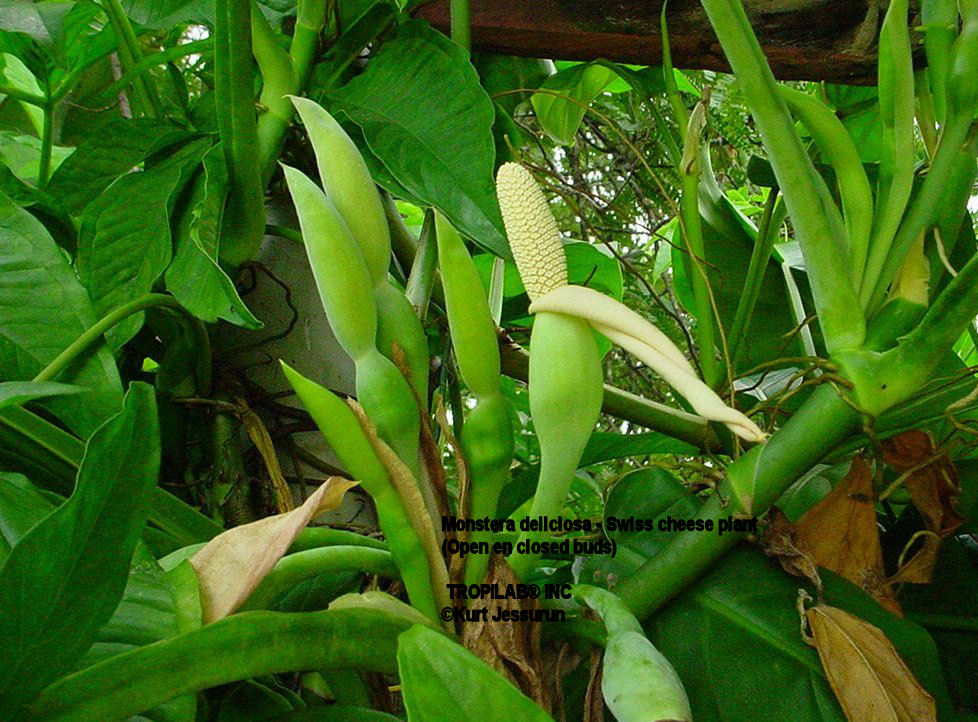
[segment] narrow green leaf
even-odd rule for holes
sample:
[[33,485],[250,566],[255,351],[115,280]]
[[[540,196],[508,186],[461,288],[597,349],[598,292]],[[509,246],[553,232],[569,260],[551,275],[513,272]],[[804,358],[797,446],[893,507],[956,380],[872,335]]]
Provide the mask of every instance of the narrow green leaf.
[[10,381],[0,383],[0,409],[10,406],[18,406],[30,401],[40,398],[78,393],[84,391],[82,387],[54,382]]
[[125,399],[123,411],[99,427],[88,442],[73,496],[17,542],[0,573],[0,661],[0,717],[18,719],[22,706],[30,701],[43,687],[67,671],[91,645],[100,626],[110,618],[124,591],[131,557],[148,513],[150,494],[156,483],[160,457],[155,400],[151,386],[134,383]]

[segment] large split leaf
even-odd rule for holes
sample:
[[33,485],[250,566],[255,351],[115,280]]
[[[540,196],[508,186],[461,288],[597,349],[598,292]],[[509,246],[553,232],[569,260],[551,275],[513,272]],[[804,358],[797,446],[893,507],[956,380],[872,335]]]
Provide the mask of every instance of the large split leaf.
[[123,411],[102,425],[89,439],[72,497],[36,525],[15,545],[0,572],[0,676],[0,718],[18,719],[21,707],[49,683],[70,669],[94,642],[98,628],[110,618],[124,592],[130,560],[148,514],[151,494],[156,482],[160,458],[155,400],[151,387],[134,383],[126,397]]
[[[73,272],[65,256],[40,222],[0,194],[0,379],[28,381],[95,322],[97,317],[88,296]],[[49,401],[45,404],[75,432],[84,438],[99,424],[118,410],[122,395],[120,378],[113,359],[106,349],[100,348],[89,354],[66,370],[59,379],[91,390],[84,397],[70,396]]]
[[[411,20],[401,25],[395,36],[372,57],[365,72],[343,86],[330,91],[327,99],[332,112],[346,115],[362,129],[370,153],[376,157],[398,185],[388,190],[396,194],[403,191],[441,210],[463,234],[497,255],[509,256],[493,181],[494,146],[491,128],[495,117],[492,102],[479,84],[478,75],[457,46],[421,20]],[[377,177],[384,186],[386,178]]]

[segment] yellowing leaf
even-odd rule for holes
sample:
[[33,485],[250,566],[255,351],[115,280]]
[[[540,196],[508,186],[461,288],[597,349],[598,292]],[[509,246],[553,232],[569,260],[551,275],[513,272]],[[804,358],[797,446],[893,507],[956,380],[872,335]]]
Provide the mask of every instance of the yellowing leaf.
[[298,508],[286,513],[269,517],[225,531],[206,544],[190,560],[198,576],[205,624],[229,615],[242,604],[283,555],[300,531],[318,514],[338,507],[346,491],[359,483],[338,477],[330,477]]
[[806,615],[818,653],[827,677],[848,719],[853,722],[925,722],[936,719],[936,707],[933,699],[914,677],[883,632],[876,627],[838,608],[820,604],[808,609]]

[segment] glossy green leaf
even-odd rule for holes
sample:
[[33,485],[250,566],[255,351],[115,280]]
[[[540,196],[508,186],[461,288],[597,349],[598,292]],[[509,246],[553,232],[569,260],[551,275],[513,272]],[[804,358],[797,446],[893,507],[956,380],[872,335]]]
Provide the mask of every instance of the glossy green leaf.
[[[200,139],[188,144],[151,169],[122,176],[84,209],[79,230],[77,264],[79,278],[89,292],[97,314],[103,316],[118,307],[147,293],[166,268],[171,258],[172,246],[169,219],[178,193],[208,148],[211,141]],[[142,313],[127,318],[105,333],[110,348],[118,349],[138,331],[143,321]],[[133,198],[139,198],[139,213],[132,213]]]
[[427,627],[416,625],[398,637],[397,659],[404,700],[409,722],[425,722],[441,719],[457,722],[510,722],[515,719],[524,722],[548,722],[552,718],[484,662],[444,635]]
[[241,299],[232,281],[218,263],[218,247],[220,226],[227,194],[227,171],[221,146],[216,144],[204,155],[201,169],[195,177],[190,192],[190,197],[174,228],[174,257],[165,273],[166,286],[186,309],[205,322],[213,323],[220,319],[251,329],[261,328],[261,324],[253,315]]
[[81,387],[55,382],[11,381],[0,382],[0,409],[10,406],[20,405],[36,399],[79,393],[86,390]]
[[62,201],[67,212],[74,214],[79,212],[119,177],[129,172],[151,154],[188,138],[191,134],[186,130],[164,121],[143,118],[131,119],[114,117],[102,125],[81,142],[73,154],[65,160],[51,178],[47,190]]
[[126,396],[124,410],[97,429],[88,443],[73,496],[28,532],[13,548],[0,574],[0,636],[0,717],[16,719],[22,707],[46,685],[71,668],[94,641],[98,628],[110,618],[124,592],[130,559],[149,511],[149,502],[160,464],[155,402],[151,387],[135,383]]
[[14,545],[32,528],[54,509],[55,503],[36,488],[21,474],[0,472],[0,569]]
[[619,78],[617,72],[601,63],[587,63],[566,68],[549,77],[541,87],[542,92],[534,94],[531,101],[541,126],[557,142],[564,145],[569,145],[573,143],[587,106],[603,91]]
[[[786,574],[774,560],[767,559],[757,550],[741,547],[731,552],[704,577],[656,614],[645,626],[651,639],[673,664],[687,689],[695,720],[845,720],[826,678],[816,652],[801,639],[796,602],[801,581]],[[854,614],[880,628],[888,636],[915,675],[935,698],[946,698],[933,645],[922,629],[883,610],[867,594],[825,571],[826,602]]]
[[[0,380],[29,380],[97,320],[96,312],[63,253],[42,225],[32,215],[16,206],[4,196],[0,196]],[[121,382],[114,361],[106,349],[97,349],[80,364],[76,364],[57,379],[90,389],[85,396],[70,396],[49,401],[44,404],[79,435],[86,436],[99,424],[118,410],[121,399]]]
[[[396,34],[372,58],[366,70],[344,86],[331,90],[326,98],[331,112],[340,120],[343,113],[362,129],[370,152],[381,162],[399,186],[389,189],[396,194],[403,187],[414,197],[438,208],[462,233],[496,255],[509,256],[493,181],[494,146],[491,130],[494,117],[493,103],[479,84],[478,76],[460,49],[421,20],[410,20],[401,25]],[[384,177],[375,179],[384,185]]]

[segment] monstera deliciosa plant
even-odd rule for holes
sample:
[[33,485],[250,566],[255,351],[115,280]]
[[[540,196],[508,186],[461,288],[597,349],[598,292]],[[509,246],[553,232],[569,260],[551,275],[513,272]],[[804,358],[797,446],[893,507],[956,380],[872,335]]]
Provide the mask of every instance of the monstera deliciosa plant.
[[978,678],[978,432],[978,244],[973,223],[978,97],[978,4],[973,0],[876,3],[862,27],[879,27],[875,86],[776,81],[740,0],[701,0],[733,74],[673,68],[666,7],[661,9],[662,58],[653,66],[470,53],[469,3],[452,0],[450,37],[431,26],[401,0],[39,0],[0,4],[0,720],[592,720],[969,720]]

